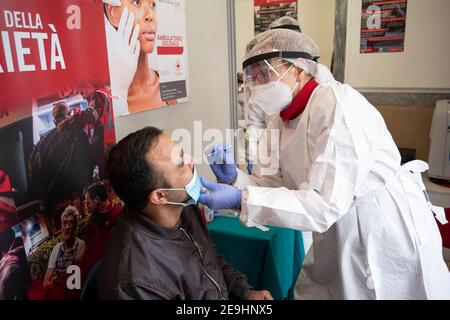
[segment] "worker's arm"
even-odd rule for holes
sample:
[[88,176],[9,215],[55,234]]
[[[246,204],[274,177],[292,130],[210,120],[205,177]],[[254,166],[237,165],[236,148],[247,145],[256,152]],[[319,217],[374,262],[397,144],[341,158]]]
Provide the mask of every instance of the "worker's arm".
[[[315,114],[310,114],[308,144],[312,161],[306,181],[302,184],[298,190],[290,190],[284,187],[278,188],[269,188],[249,186],[243,191],[242,202],[241,221],[248,226],[265,225],[271,225],[305,231],[325,232],[348,211],[352,204],[355,193],[366,174],[374,158],[373,147],[369,141],[363,137],[363,124],[350,128],[348,118],[342,107],[335,104],[317,105]],[[285,159],[290,162],[294,159]]]
[[269,116],[258,106],[251,102],[246,110],[247,111],[246,120],[246,136],[247,140],[246,153],[246,157],[249,163],[253,165],[256,161],[258,151],[258,147],[259,143],[262,138],[267,127],[267,123],[269,122]]
[[[280,142],[281,128],[281,119],[278,117],[271,117],[270,119],[266,119],[267,123],[267,128],[263,129],[258,129],[251,135],[257,135],[258,142],[256,147],[255,141],[250,141],[249,149],[252,149],[255,154],[255,161],[253,165],[252,174],[250,175],[238,169],[238,175],[233,185],[237,188],[243,190],[248,186],[273,187],[279,187],[283,185],[282,175],[279,163]],[[253,131],[249,130],[249,135]]]
[[274,169],[275,174],[264,174],[264,168],[262,174],[260,165],[255,164],[253,167],[252,174],[250,175],[237,168],[238,174],[237,178],[233,184],[233,186],[243,191],[246,187],[251,186],[270,187],[274,188],[278,187],[282,185],[282,178],[281,173],[279,169]]

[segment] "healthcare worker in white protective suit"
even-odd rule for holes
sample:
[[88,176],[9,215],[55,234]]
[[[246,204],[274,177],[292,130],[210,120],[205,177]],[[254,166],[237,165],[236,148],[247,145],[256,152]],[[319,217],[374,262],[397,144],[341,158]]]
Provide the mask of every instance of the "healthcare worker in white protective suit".
[[[217,144],[208,152],[210,163],[219,183],[212,183],[203,178],[202,183],[209,190],[201,195],[199,202],[215,210],[229,208],[241,210],[240,221],[247,226],[268,225],[314,232],[313,245],[309,251],[296,286],[296,298],[305,299],[450,299],[450,274],[442,257],[442,242],[433,212],[444,222],[443,211],[429,204],[420,173],[428,169],[427,163],[418,160],[400,167],[400,154],[380,114],[363,96],[349,86],[333,81],[318,85],[314,78],[317,68],[318,47],[308,36],[292,30],[267,30],[248,45],[244,70],[244,82],[247,87],[247,103],[256,102],[268,115],[279,114],[267,127],[280,129],[279,144],[279,171],[269,176],[256,162],[254,175],[250,176],[236,169],[231,148]],[[274,153],[277,143],[271,141],[270,148]]]
[[[264,136],[264,132],[271,117],[277,117],[278,115],[269,116],[259,107],[250,103],[246,109],[245,107],[248,145],[247,154],[247,158],[249,162],[247,166],[247,170],[250,174],[252,173],[253,165],[257,156],[258,143]],[[300,25],[296,19],[288,16],[284,16],[275,20],[269,25],[269,29],[289,29],[298,32],[302,32]],[[317,69],[317,73],[314,75],[317,82],[320,84],[330,81],[334,81],[334,77],[328,68],[322,64],[318,64]]]

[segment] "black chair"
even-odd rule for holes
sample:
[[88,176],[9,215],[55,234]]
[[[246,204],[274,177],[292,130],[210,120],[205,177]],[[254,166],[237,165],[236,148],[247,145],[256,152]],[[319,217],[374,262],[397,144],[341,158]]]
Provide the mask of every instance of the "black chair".
[[98,278],[101,264],[101,260],[94,265],[94,266],[89,273],[87,277],[81,293],[81,300],[99,300],[98,296],[97,287]]

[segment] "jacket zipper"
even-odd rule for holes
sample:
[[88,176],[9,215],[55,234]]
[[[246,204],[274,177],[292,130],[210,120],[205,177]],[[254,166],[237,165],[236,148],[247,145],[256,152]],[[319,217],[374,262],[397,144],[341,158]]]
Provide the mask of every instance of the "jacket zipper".
[[209,279],[211,280],[218,290],[221,296],[222,300],[226,300],[226,298],[224,297],[219,284],[217,282],[209,273],[206,269],[204,265],[203,256],[201,252],[201,249],[199,245],[193,238],[184,228],[180,227],[180,229],[192,243],[193,243],[197,250],[199,254],[203,270]]

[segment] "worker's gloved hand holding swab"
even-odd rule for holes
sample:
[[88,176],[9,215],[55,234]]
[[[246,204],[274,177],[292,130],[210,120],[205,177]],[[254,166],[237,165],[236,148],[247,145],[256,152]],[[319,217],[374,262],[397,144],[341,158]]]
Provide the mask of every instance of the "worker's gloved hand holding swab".
[[236,179],[238,174],[236,165],[234,159],[233,151],[231,146],[221,143],[215,143],[205,152],[206,156],[211,168],[217,179],[221,183],[226,183],[230,184]]

